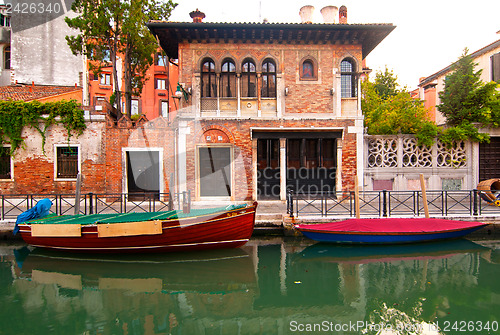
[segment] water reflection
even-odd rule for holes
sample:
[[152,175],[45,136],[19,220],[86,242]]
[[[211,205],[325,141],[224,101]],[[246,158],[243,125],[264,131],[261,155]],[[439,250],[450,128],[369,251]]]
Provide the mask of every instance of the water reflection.
[[1,334],[35,333],[40,334],[280,334],[313,333],[358,334],[460,334],[451,327],[455,321],[489,322],[489,328],[498,327],[498,298],[500,291],[496,281],[500,274],[498,243],[488,247],[466,240],[451,241],[446,243],[401,246],[351,247],[312,243],[304,240],[271,239],[252,240],[247,247],[240,249],[168,255],[110,256],[72,255],[35,250],[21,249],[5,253],[0,264],[0,310]]

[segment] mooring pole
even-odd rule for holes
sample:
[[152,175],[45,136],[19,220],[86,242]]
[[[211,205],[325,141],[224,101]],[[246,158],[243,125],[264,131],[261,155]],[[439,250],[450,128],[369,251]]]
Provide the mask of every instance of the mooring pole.
[[360,217],[360,205],[359,200],[360,202],[359,195],[359,186],[358,177],[356,174],[355,179],[355,214],[357,219],[361,218]]
[[425,180],[423,174],[420,174],[420,179],[422,194],[424,209],[426,218],[429,218],[429,211],[427,199],[426,192]]
[[80,206],[81,188],[81,182],[82,178],[80,173],[77,174],[76,186],[75,195],[75,199],[74,214],[77,215],[80,213]]

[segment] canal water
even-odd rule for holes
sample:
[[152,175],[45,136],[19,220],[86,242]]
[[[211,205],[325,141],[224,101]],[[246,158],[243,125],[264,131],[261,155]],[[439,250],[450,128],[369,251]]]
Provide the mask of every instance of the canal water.
[[104,256],[74,255],[29,249],[23,245],[0,245],[0,334],[219,334],[500,334],[500,241],[478,241],[460,240],[438,243],[401,246],[343,246],[314,243],[308,240],[293,238],[262,238],[252,240],[242,249],[164,255]]

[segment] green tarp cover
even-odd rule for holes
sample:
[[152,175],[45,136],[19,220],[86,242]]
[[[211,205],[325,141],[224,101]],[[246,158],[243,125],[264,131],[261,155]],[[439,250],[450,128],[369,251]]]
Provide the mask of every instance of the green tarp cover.
[[208,215],[226,211],[234,210],[246,207],[246,203],[241,205],[231,205],[224,207],[201,209],[195,209],[188,213],[184,213],[178,210],[153,212],[144,212],[138,213],[134,212],[128,213],[103,214],[81,215],[73,215],[49,216],[26,222],[32,224],[76,224],[85,225],[101,223],[112,223],[135,222],[158,220],[178,219],[204,215]]

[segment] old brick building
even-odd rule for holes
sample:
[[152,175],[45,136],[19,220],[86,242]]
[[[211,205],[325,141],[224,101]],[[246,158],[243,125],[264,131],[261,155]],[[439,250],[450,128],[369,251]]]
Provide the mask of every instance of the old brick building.
[[170,58],[178,59],[179,78],[184,94],[175,123],[177,129],[175,139],[175,171],[171,171],[176,191],[192,190],[195,200],[244,200],[285,199],[287,187],[303,193],[332,192],[353,188],[355,176],[363,176],[363,118],[361,110],[359,78],[367,71],[363,65],[366,57],[395,27],[391,24],[346,24],[346,7],[341,7],[338,24],[336,7],[330,6],[324,10],[325,24],[310,23],[307,17],[299,24],[263,23],[204,23],[200,18],[205,16],[199,11],[191,13],[194,22],[152,22],[149,26]]
[[[25,129],[26,146],[7,162],[8,173],[0,179],[2,193],[70,193],[75,190],[76,174],[82,173],[82,192],[107,193],[153,192],[158,193],[190,191],[193,201],[210,201],[284,200],[287,188],[303,193],[332,192],[353,189],[355,177],[363,177],[363,116],[361,111],[359,78],[369,71],[364,65],[366,56],[395,28],[392,24],[346,24],[346,9],[330,6],[326,11],[335,15],[324,23],[307,23],[293,24],[269,23],[151,22],[150,26],[170,60],[177,60],[180,83],[176,101],[180,109],[167,117],[148,118],[134,122],[126,117],[113,117],[109,105],[103,100],[97,108],[86,113],[87,129],[82,136],[67,139],[64,129],[48,129],[45,151],[40,147],[41,137],[33,130]],[[196,11],[192,13],[195,19],[202,13]]]

